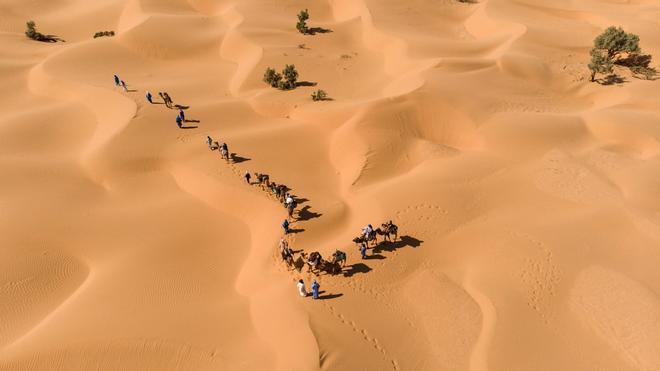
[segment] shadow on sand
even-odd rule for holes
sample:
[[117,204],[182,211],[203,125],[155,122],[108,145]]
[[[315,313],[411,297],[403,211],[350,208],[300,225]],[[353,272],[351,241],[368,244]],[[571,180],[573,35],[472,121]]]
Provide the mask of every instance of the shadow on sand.
[[367,273],[372,270],[370,267],[363,263],[356,263],[351,265],[347,266],[348,269],[342,272],[343,276],[347,277],[351,277],[355,274],[360,273]]

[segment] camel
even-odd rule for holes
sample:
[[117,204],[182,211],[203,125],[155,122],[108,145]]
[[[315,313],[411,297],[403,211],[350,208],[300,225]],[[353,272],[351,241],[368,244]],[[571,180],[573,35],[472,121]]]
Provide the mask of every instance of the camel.
[[377,237],[378,234],[375,230],[370,232],[366,240],[364,235],[361,235],[357,237],[352,240],[354,243],[359,244],[366,241],[368,245],[370,243],[369,242],[373,241],[374,246],[378,244]]
[[307,263],[308,267],[308,272],[312,271],[311,272],[318,276],[320,272],[325,272],[332,275],[339,274],[342,270],[342,266],[337,260],[333,261],[327,261],[323,259],[319,252],[316,251],[309,254],[309,256],[303,252],[302,254],[303,260]]
[[281,250],[281,256],[283,260],[287,265],[289,268],[294,267],[295,269],[293,254],[294,256],[293,250],[287,246],[282,249]]
[[292,203],[287,205],[287,209],[289,218],[291,218],[292,217],[295,210],[296,204],[295,202]]
[[346,253],[342,251],[338,250],[336,250],[332,255],[332,264],[338,264],[342,269],[345,265],[347,260]]
[[269,176],[266,174],[259,173],[255,172],[255,177],[258,183],[262,189],[269,189],[270,185]]
[[229,157],[229,153],[227,149],[222,148],[220,152],[221,154],[221,158],[225,159],[228,163],[230,159]]
[[[398,227],[390,221],[387,223],[383,223],[380,228],[376,228],[376,233],[384,236],[384,240],[389,242],[393,242],[397,240],[398,234]],[[390,235],[393,235],[393,239],[391,241],[390,239]]]
[[306,271],[310,272],[310,271],[316,275],[319,275],[314,271],[315,269],[320,272],[323,259],[320,254],[319,252],[315,251],[308,255],[304,252],[300,253],[303,258],[303,259],[308,266],[308,270]]

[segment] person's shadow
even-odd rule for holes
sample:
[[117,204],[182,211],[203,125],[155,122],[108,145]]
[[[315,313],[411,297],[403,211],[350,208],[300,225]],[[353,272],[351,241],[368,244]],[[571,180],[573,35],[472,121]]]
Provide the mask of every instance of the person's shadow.
[[333,294],[319,295],[318,300],[327,300],[337,298],[343,296],[343,294],[339,293],[337,294]]

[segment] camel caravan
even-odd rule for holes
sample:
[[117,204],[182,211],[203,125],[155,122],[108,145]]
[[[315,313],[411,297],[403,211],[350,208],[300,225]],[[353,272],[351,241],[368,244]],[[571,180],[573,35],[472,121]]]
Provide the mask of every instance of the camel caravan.
[[[391,220],[386,223],[381,224],[381,227],[377,228],[374,230],[371,224],[364,228],[361,235],[353,239],[353,243],[359,244],[365,242],[368,244],[372,242],[374,246],[378,245],[378,235],[384,236],[384,241],[390,242],[394,242],[398,237],[398,228]],[[389,238],[393,235],[393,239]]]
[[[289,247],[284,237],[280,241],[280,256],[289,269],[295,269],[300,272],[306,264],[308,271],[318,276],[322,272],[332,275],[342,273],[347,261],[347,256],[345,252],[337,249],[326,261],[318,251],[314,251],[308,254],[303,251],[295,258],[296,252]],[[289,219],[293,219],[299,201],[290,193],[290,189],[285,185],[272,182],[268,174],[254,172],[254,177],[247,171],[244,176],[247,183],[251,185],[258,185],[262,191],[272,195],[286,208],[288,217],[283,224],[285,234],[290,233],[289,226]],[[398,228],[391,220],[374,229],[371,224],[363,228],[361,234],[352,240],[359,247],[363,260],[366,256],[366,250],[370,245],[374,247],[379,245],[378,236],[383,236],[381,243],[388,242],[395,242],[398,237]],[[206,139],[209,150],[219,150],[222,159],[228,162],[235,162],[234,153],[230,153],[226,143],[221,144],[208,135]]]
[[[294,258],[295,253],[288,245],[286,240],[283,237],[280,241],[280,251],[282,259],[286,264],[289,269],[295,269],[299,271],[306,265],[308,271],[318,276],[322,272],[332,275],[336,275],[342,273],[347,261],[347,256],[344,251],[336,250],[327,261],[317,250],[308,254],[302,251],[297,259]],[[398,228],[391,220],[382,224],[380,228],[375,229],[370,225],[364,228],[361,235],[353,239],[353,242],[365,249],[368,244],[372,243],[374,247],[378,245],[377,235],[385,236],[381,243],[388,242],[395,242],[398,237]]]

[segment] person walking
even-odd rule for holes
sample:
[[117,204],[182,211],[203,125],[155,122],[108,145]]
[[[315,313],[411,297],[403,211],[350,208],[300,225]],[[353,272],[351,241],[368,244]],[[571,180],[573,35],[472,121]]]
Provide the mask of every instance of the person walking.
[[320,284],[315,280],[313,280],[312,287],[311,285],[313,295],[313,299],[319,299],[319,294]]
[[125,92],[129,92],[128,91],[126,84],[123,80],[120,80],[120,83]]
[[285,219],[282,224],[283,230],[284,228],[284,233],[287,234],[289,233],[289,223],[288,219]]
[[207,136],[207,143],[210,150],[214,150],[215,149],[213,143],[213,139],[209,136]]
[[361,258],[364,259],[366,259],[367,245],[366,241],[362,241],[364,242],[361,242],[360,247]]
[[176,119],[177,126],[180,128],[182,128],[182,120],[180,116],[177,116]]
[[185,120],[185,114],[183,110],[181,109],[179,109],[179,115],[184,122],[185,122],[186,118]]
[[244,177],[245,179],[247,184],[250,185],[251,183],[251,176],[249,172],[250,171],[246,171]]
[[119,86],[120,84],[120,79],[115,73],[114,78],[114,79],[116,86]]
[[153,97],[151,93],[148,91],[147,90],[146,97],[147,101],[151,104],[153,104],[153,100],[152,102]]
[[306,291],[303,279],[300,279],[297,284],[297,286],[299,293],[301,297],[307,297],[308,295],[307,291]]
[[167,92],[163,92],[163,96],[166,107],[171,108],[172,108],[172,104],[173,102],[171,98]]

